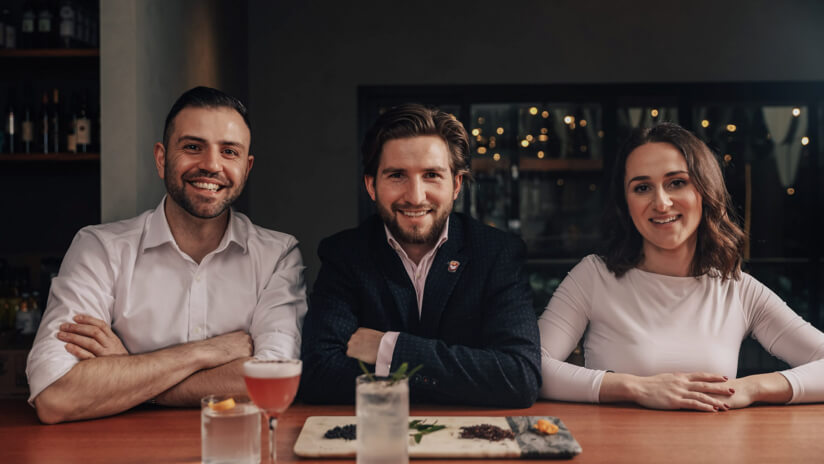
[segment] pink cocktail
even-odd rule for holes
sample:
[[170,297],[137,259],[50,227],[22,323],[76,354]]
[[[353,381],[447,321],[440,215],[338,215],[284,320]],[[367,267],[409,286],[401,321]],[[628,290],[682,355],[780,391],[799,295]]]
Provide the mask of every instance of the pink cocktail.
[[249,360],[244,363],[244,378],[249,396],[258,408],[262,410],[268,419],[269,427],[269,441],[271,461],[275,463],[275,437],[278,418],[289,406],[293,401],[298,389],[302,367],[301,360],[279,360],[273,361]]

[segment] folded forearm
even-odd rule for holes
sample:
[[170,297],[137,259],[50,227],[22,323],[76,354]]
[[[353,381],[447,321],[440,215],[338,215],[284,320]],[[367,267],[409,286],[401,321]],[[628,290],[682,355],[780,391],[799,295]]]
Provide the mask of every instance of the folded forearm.
[[208,395],[226,395],[235,396],[246,395],[246,388],[243,376],[243,364],[248,358],[242,358],[220,366],[196,372],[162,393],[155,398],[159,404],[170,406],[197,406],[201,398]]
[[99,357],[78,363],[65,375],[41,392],[35,400],[38,414],[42,421],[50,423],[99,417],[119,413],[158,395],[205,366],[194,345],[180,345],[170,348],[140,355]]

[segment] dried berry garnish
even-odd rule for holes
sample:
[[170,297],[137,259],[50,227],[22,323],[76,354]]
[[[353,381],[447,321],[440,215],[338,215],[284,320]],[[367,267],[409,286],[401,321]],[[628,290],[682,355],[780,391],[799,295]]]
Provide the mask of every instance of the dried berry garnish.
[[514,433],[510,430],[505,430],[496,426],[488,424],[480,424],[471,426],[461,427],[460,438],[470,439],[473,438],[479,438],[491,441],[499,441],[505,439],[514,439],[515,437]]
[[356,440],[356,424],[350,424],[342,426],[337,426],[329,430],[324,434],[324,438],[331,439]]

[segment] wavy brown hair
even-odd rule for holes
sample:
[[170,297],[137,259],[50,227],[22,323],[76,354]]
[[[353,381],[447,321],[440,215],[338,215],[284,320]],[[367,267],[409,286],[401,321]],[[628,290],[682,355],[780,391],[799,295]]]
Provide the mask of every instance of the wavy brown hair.
[[467,133],[462,123],[453,116],[436,108],[432,108],[417,104],[404,104],[392,108],[380,115],[365,136],[361,149],[363,156],[363,164],[364,174],[375,178],[383,147],[390,140],[430,135],[440,137],[446,144],[450,153],[449,165],[453,176],[463,175],[465,181],[472,181],[469,166],[469,142]]
[[667,143],[675,147],[685,158],[690,179],[702,198],[702,217],[698,227],[696,250],[690,268],[691,275],[698,276],[708,273],[726,279],[739,278],[745,235],[737,223],[730,196],[726,188],[718,160],[708,146],[689,131],[673,123],[662,123],[651,128],[635,130],[620,150],[612,171],[610,190],[604,216],[604,229],[608,248],[603,258],[609,270],[619,277],[638,265],[643,257],[643,239],[633,223],[627,208],[625,179],[627,158],[639,146],[649,143]]

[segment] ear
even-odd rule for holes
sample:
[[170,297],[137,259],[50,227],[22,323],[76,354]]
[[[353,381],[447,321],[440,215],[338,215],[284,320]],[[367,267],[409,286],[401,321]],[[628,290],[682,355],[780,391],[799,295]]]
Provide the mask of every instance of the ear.
[[367,192],[372,200],[376,202],[375,181],[375,177],[368,175],[364,175],[364,182]]
[[161,179],[165,179],[166,150],[164,145],[160,142],[157,142],[154,146],[154,157],[157,170],[158,174]]
[[250,173],[252,169],[254,162],[254,156],[250,155],[248,155],[247,160],[248,164],[247,167],[246,175],[243,181],[247,180]]
[[459,174],[454,177],[453,185],[454,185],[453,197],[453,201],[456,200],[460,192],[462,186],[463,174]]

